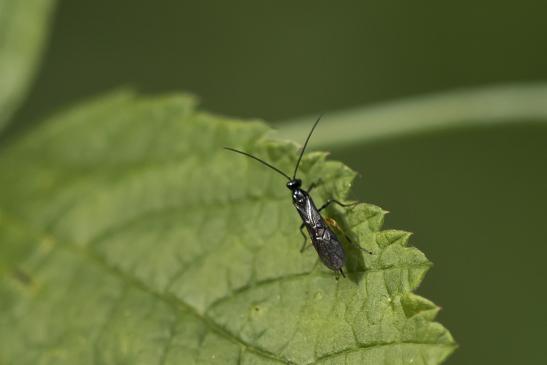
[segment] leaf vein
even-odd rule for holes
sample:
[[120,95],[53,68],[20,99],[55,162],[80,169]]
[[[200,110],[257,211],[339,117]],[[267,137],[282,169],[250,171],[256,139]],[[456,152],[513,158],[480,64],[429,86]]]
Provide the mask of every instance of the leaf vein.
[[338,356],[347,355],[355,352],[376,349],[384,347],[407,345],[422,346],[432,346],[441,347],[449,349],[455,348],[455,346],[451,344],[446,344],[430,342],[408,341],[396,341],[392,342],[361,344],[354,347],[349,347],[342,350],[329,353],[318,358],[314,361],[306,365],[312,365],[329,360]]

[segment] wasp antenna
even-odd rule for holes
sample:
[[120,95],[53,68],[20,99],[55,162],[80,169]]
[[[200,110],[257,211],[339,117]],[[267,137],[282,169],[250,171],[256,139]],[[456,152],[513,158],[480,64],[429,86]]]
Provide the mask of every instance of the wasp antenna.
[[303,147],[300,154],[296,165],[294,171],[292,180],[293,178],[295,180],[298,169],[300,163],[307,146],[308,143],[313,132],[323,115],[322,113],[318,118],[314,124],[307,137]]
[[238,153],[251,158],[261,163],[277,172],[289,180],[291,180],[291,178],[285,173],[279,169],[263,160],[246,152],[238,150],[228,147],[224,147],[224,149],[234,152]]

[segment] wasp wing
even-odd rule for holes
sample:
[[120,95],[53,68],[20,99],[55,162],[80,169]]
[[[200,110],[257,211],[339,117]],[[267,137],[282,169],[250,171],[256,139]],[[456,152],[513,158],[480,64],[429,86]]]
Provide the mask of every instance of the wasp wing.
[[322,262],[331,270],[338,271],[345,264],[345,254],[343,248],[336,235],[327,227],[325,227],[321,235],[312,238],[312,242]]

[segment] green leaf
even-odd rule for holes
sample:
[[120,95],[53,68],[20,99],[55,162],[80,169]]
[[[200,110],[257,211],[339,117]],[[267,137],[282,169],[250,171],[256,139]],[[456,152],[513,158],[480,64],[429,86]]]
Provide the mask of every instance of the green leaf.
[[9,119],[21,102],[27,92],[38,63],[44,45],[51,13],[55,4],[55,0],[0,0],[0,131],[8,123]]
[[[252,160],[223,150],[223,145],[239,148],[261,156],[287,172],[295,165],[297,145],[268,138],[264,123],[232,120],[197,111],[191,98],[179,95],[150,98],[137,97],[129,93],[119,93],[84,104],[41,124],[39,128],[0,150],[0,185],[0,312],[0,363],[13,364],[277,364],[440,364],[456,347],[450,333],[433,319],[440,308],[413,293],[432,264],[419,250],[409,245],[408,232],[381,229],[386,211],[363,203],[352,209],[328,211],[354,240],[375,254],[368,255],[348,245],[347,279],[339,279],[319,262],[313,248],[300,253],[299,221],[281,177]],[[306,153],[299,176],[308,184],[321,178],[322,184],[312,194],[318,204],[331,197],[346,200],[355,173],[341,163],[327,160],[325,153]]]

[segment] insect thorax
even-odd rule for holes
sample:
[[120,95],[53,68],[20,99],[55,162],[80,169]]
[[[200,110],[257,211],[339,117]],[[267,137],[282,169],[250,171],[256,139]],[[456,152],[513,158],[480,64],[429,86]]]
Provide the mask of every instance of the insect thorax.
[[292,191],[292,195],[293,203],[298,206],[305,207],[307,198],[307,194],[302,190],[300,189],[296,189]]

